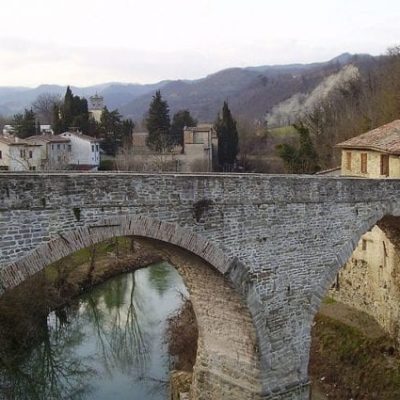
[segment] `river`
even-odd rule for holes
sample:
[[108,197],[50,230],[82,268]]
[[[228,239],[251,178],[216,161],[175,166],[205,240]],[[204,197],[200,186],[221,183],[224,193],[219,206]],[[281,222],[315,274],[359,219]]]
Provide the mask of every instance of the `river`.
[[168,398],[169,358],[165,332],[168,317],[179,309],[187,292],[180,276],[173,267],[164,262],[130,273],[117,276],[83,294],[70,305],[48,315],[46,323],[46,333],[40,343],[36,343],[17,357],[12,354],[0,357],[0,398],[17,400],[21,399],[44,400],[54,399],[139,400],[164,400]]

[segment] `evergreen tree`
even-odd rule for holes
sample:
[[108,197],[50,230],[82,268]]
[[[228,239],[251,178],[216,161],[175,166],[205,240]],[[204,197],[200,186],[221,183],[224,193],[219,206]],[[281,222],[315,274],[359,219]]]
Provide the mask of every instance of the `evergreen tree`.
[[64,98],[64,102],[62,106],[62,126],[64,131],[66,131],[71,125],[72,127],[72,122],[74,115],[74,97],[71,90],[69,86],[68,85]]
[[170,132],[170,125],[169,108],[167,102],[162,99],[160,91],[157,91],[149,107],[148,116],[146,119],[146,125],[148,132],[146,143],[151,149],[161,153],[173,145],[173,141]]
[[55,105],[53,115],[53,131],[58,134],[68,130],[71,127],[77,127],[84,133],[89,133],[90,128],[88,106],[87,100],[78,96],[74,96],[69,86],[68,86],[65,94],[63,103],[59,106]]
[[21,112],[13,116],[12,124],[15,129],[17,136],[21,138],[25,138],[36,134],[36,116],[32,109],[25,109],[23,115]]
[[128,119],[122,121],[122,117],[118,110],[109,111],[105,106],[101,116],[99,127],[100,133],[103,139],[102,143],[102,147],[107,154],[115,156],[117,153],[118,149],[124,146],[126,147],[131,145],[132,132],[134,128],[134,124],[132,120]]
[[318,155],[316,151],[309,132],[309,129],[301,123],[292,125],[294,126],[299,136],[299,143],[298,147],[285,143],[277,146],[278,155],[281,157],[285,165],[287,172],[292,173],[314,173],[319,171]]
[[185,127],[190,127],[197,126],[197,121],[193,118],[188,110],[181,110],[174,114],[172,121],[171,128],[171,136],[174,144],[184,146],[184,140],[183,136]]
[[224,170],[231,170],[235,162],[239,149],[238,131],[237,130],[236,122],[233,118],[229,109],[227,102],[224,102],[222,113],[222,118],[219,114],[217,121],[215,125],[216,130],[218,139],[218,160],[220,167]]

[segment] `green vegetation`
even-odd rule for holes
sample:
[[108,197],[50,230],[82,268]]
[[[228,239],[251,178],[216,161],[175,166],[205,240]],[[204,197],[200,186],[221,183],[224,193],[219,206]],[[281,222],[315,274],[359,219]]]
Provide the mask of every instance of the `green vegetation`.
[[309,129],[301,123],[297,125],[293,125],[299,136],[299,143],[297,146],[285,143],[276,146],[278,154],[282,159],[285,165],[286,171],[289,173],[316,173],[320,168],[318,162],[318,155],[310,135]]
[[385,336],[377,338],[369,338],[360,331],[341,322],[319,314],[315,320],[315,325],[313,329],[313,338],[310,365],[310,373],[313,379],[321,384],[325,392],[329,393],[329,399],[339,400],[348,399],[365,399],[396,400],[400,398],[400,359],[393,340]]
[[36,116],[32,109],[25,109],[23,114],[21,113],[14,115],[13,119],[11,123],[15,129],[16,135],[20,138],[25,138],[34,135],[40,132],[37,132]]
[[122,116],[118,110],[109,111],[106,106],[104,107],[99,124],[96,123],[97,132],[103,140],[101,144],[102,149],[109,155],[115,156],[120,148],[129,148],[131,145],[131,135],[134,128],[134,122],[130,119],[123,120]]
[[78,96],[74,96],[69,86],[68,86],[62,104],[54,104],[53,115],[53,131],[57,134],[67,131],[71,127],[77,127],[84,133],[89,133],[90,129],[88,106],[87,100]]
[[168,103],[162,99],[161,92],[157,91],[152,100],[149,107],[148,116],[146,120],[146,127],[148,131],[148,135],[146,139],[146,143],[148,147],[157,152],[161,153],[170,148],[173,144],[173,142],[170,131],[170,120]]
[[297,132],[296,128],[292,125],[288,125],[290,126],[285,126],[269,129],[268,133],[272,136],[279,138],[293,138],[297,136]]
[[324,304],[335,304],[336,302],[336,300],[331,297],[328,297],[328,296],[324,298],[323,301]]
[[192,127],[197,126],[197,121],[193,118],[188,110],[181,110],[174,114],[171,126],[171,135],[175,144],[179,145],[184,146],[184,127]]
[[225,171],[231,171],[239,151],[239,139],[236,122],[233,118],[227,102],[224,102],[222,112],[222,116],[218,114],[218,118],[215,124],[218,140],[218,162],[220,167]]

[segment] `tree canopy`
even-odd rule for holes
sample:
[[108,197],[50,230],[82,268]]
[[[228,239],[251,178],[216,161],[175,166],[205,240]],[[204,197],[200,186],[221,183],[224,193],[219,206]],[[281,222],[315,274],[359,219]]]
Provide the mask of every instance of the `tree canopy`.
[[227,102],[224,102],[222,110],[222,116],[218,114],[218,118],[215,124],[218,140],[218,160],[220,167],[224,170],[231,170],[236,160],[239,149],[239,142],[236,122],[233,118]]
[[131,119],[123,120],[121,115],[117,109],[110,111],[105,107],[104,107],[98,127],[98,132],[103,139],[101,146],[107,154],[115,156],[119,148],[123,147],[127,148],[131,146],[131,135],[135,125]]
[[318,156],[311,138],[309,129],[301,123],[292,125],[294,126],[299,136],[299,142],[298,146],[291,145],[286,143],[278,145],[277,148],[278,155],[282,158],[288,173],[295,173],[299,174],[303,173],[305,174],[314,173],[320,170],[318,160]]
[[161,92],[157,91],[152,100],[149,107],[148,115],[146,119],[146,127],[148,131],[148,135],[146,141],[146,143],[150,149],[161,153],[169,148],[173,145],[170,129],[170,123],[169,108],[167,102],[162,99]]
[[[25,109],[23,113],[19,113],[14,115],[12,122],[14,128],[17,136],[21,138],[25,138],[34,135],[41,132],[37,132],[36,116],[32,109]],[[40,130],[40,124],[39,127]]]
[[188,110],[180,110],[174,114],[172,121],[171,128],[171,134],[174,144],[181,145],[183,148],[184,144],[183,138],[184,132],[184,127],[192,127],[197,126],[197,121],[193,118]]
[[89,113],[87,100],[78,96],[74,96],[69,86],[68,85],[63,102],[59,105],[55,104],[53,110],[53,129],[55,133],[61,133],[68,130],[71,127],[77,127],[84,133],[89,133],[90,124],[89,123]]

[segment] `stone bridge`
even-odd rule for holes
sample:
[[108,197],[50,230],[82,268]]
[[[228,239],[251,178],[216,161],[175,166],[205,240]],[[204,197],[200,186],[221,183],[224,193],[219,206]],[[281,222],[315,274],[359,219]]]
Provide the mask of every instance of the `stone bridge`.
[[259,393],[250,398],[275,399],[307,399],[309,394],[308,367],[311,325],[322,300],[338,271],[351,255],[361,236],[385,216],[400,217],[400,180],[370,180],[308,176],[282,176],[227,174],[194,175],[174,174],[152,175],[121,173],[68,174],[64,173],[32,174],[7,174],[0,175],[0,292],[4,293],[51,263],[79,249],[115,236],[131,235],[152,239],[176,246],[200,257],[236,289],[251,317],[257,337],[261,376]]

